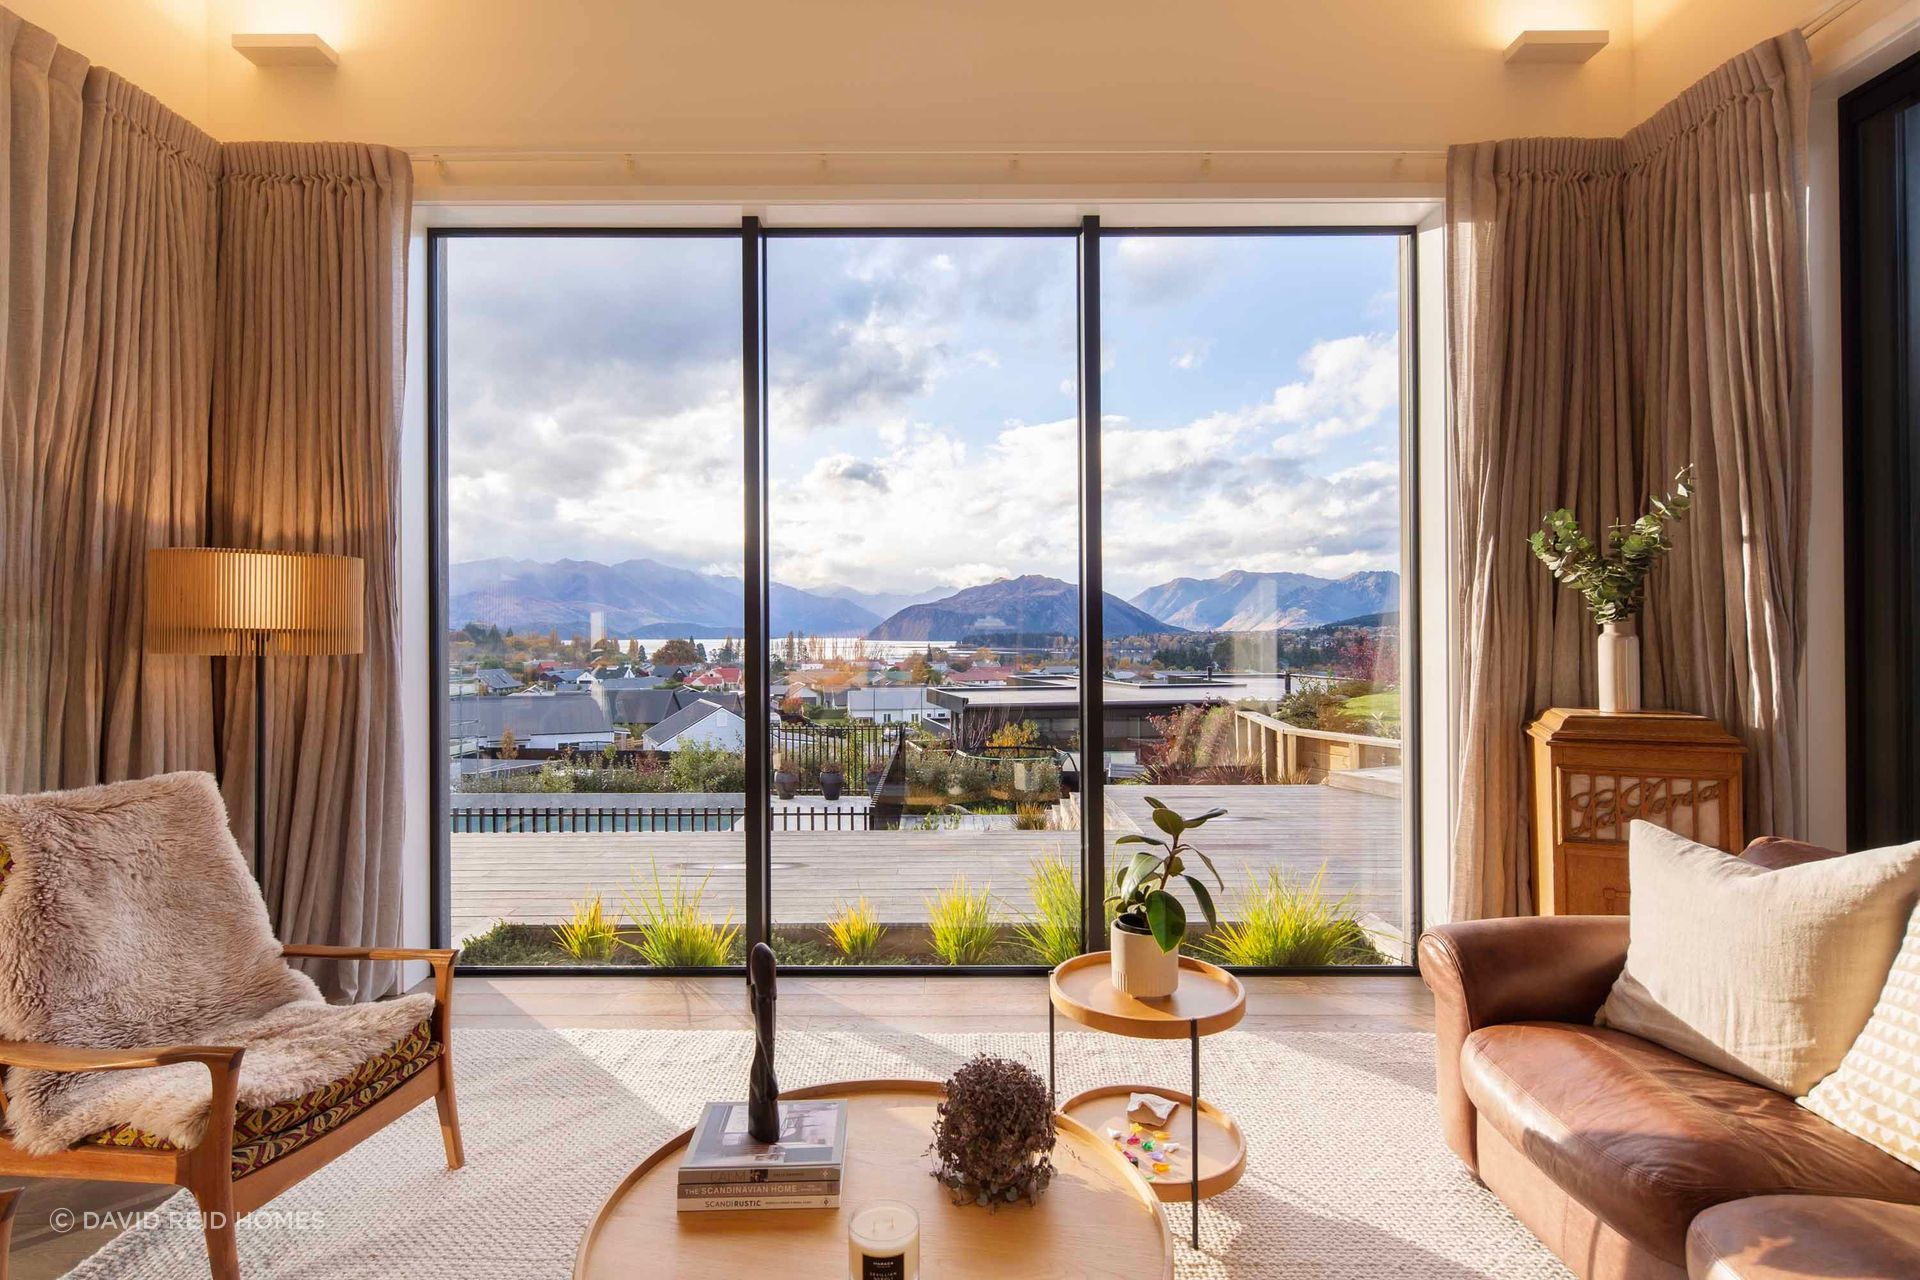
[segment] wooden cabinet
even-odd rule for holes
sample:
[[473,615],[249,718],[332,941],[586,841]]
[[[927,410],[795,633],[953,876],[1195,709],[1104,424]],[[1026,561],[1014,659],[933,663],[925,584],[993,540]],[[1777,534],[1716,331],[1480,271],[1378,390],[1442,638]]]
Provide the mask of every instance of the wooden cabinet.
[[1627,840],[1630,823],[1637,819],[1658,824],[1695,841],[1737,853],[1743,848],[1741,769],[1745,746],[1710,718],[1679,712],[1604,713],[1592,710],[1555,708],[1544,712],[1529,728],[1532,762],[1534,891],[1538,914],[1626,914],[1629,898]]

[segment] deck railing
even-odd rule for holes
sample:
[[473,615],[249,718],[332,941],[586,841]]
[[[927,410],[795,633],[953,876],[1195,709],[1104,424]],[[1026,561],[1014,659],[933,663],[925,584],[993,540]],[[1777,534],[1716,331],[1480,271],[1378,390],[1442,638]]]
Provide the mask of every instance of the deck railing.
[[[673,808],[609,804],[605,805],[556,807],[496,805],[454,808],[449,815],[453,834],[596,834],[666,832],[728,832],[744,827],[745,807],[706,806]],[[871,811],[865,807],[810,806],[774,809],[773,831],[864,831],[870,829]]]
[[1288,723],[1258,711],[1238,710],[1234,725],[1236,752],[1243,758],[1259,761],[1262,782],[1304,781],[1322,782],[1331,774],[1401,764],[1402,745],[1399,739],[1308,728]]

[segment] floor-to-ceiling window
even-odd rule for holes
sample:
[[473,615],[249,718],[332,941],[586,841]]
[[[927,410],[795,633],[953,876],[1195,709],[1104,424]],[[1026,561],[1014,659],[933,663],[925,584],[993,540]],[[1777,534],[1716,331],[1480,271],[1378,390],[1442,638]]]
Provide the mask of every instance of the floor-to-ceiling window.
[[1073,235],[989,236],[774,236],[767,247],[768,513],[773,679],[772,915],[779,950],[815,963],[1054,964],[1079,950],[1079,819],[1061,779],[1080,728],[1071,674],[1077,654],[1076,265]]
[[1402,677],[1403,304],[1406,239],[1395,235],[1158,233],[1104,233],[1100,244],[1102,569],[1106,594],[1104,679],[1107,832],[1154,832],[1150,798],[1188,816],[1224,809],[1191,837],[1219,874],[1198,868],[1220,920],[1208,929],[1191,891],[1183,888],[1198,954],[1243,966],[1317,966],[1404,962],[1411,927]]
[[695,967],[737,961],[744,916],[745,782],[742,749],[750,723],[740,672],[756,656],[743,624],[741,257],[736,236],[487,235],[440,240],[445,548],[445,722],[449,936],[475,964],[570,963]]
[[[1116,837],[1145,825],[1148,796],[1183,810],[1227,809],[1198,840],[1220,869],[1218,930],[1195,918],[1189,949],[1247,967],[1403,964],[1417,919],[1407,788],[1415,773],[1403,713],[1405,502],[1406,233],[1104,233],[1094,224],[1037,232],[442,233],[432,238],[435,432],[442,516],[445,812],[439,843],[440,927],[475,966],[737,964],[755,936],[791,965],[1047,966],[1105,939],[1098,899]],[[1083,581],[1100,583],[1099,646],[1082,644]]]

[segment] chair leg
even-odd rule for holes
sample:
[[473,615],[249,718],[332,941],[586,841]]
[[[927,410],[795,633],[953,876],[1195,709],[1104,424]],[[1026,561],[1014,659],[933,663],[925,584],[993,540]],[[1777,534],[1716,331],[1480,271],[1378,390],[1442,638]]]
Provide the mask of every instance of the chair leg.
[[17,1189],[0,1189],[0,1280],[6,1280],[8,1273],[8,1258],[10,1251],[12,1222],[21,1192]]
[[436,1102],[449,1171],[464,1167],[465,1160],[455,1095],[450,1045],[438,1064],[439,1077]]
[[212,1280],[242,1280],[237,1248],[237,1235],[231,1177],[229,1176],[188,1187],[198,1204],[203,1220],[203,1228]]

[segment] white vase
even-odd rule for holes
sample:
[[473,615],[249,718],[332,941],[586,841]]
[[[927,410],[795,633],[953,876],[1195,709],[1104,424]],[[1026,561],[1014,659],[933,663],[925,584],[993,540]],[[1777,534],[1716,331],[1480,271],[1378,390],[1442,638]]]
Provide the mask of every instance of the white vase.
[[1604,623],[1598,641],[1598,681],[1599,709],[1603,712],[1633,712],[1641,709],[1640,642],[1631,621]]
[[1123,930],[1116,920],[1110,927],[1110,971],[1112,984],[1122,992],[1144,1000],[1172,995],[1179,982],[1179,949],[1164,953],[1152,935]]

